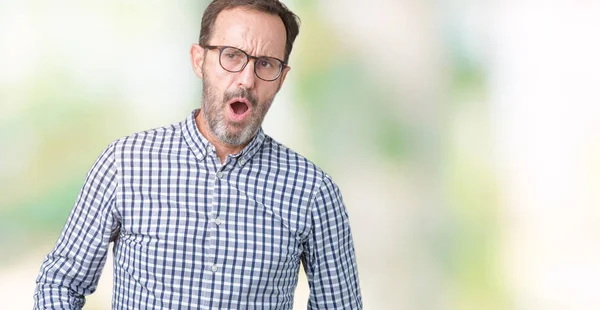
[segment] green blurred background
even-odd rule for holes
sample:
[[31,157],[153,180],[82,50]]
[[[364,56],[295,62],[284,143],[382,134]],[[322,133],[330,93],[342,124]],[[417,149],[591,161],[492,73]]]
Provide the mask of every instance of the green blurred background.
[[[600,104],[600,78],[599,5],[592,2],[495,1],[297,0],[285,2],[303,21],[290,61],[291,71],[263,126],[268,134],[317,163],[335,179],[343,193],[353,229],[365,309],[600,309]],[[82,186],[85,174],[104,147],[121,136],[183,120],[200,105],[201,83],[191,69],[188,52],[197,39],[201,17],[207,1],[35,1],[3,0],[0,6],[0,301],[10,309],[30,309],[37,272],[45,254],[51,249]],[[89,297],[86,309],[109,309],[112,271],[108,262],[97,293]],[[307,286],[303,277],[296,296],[296,308],[306,308]]]

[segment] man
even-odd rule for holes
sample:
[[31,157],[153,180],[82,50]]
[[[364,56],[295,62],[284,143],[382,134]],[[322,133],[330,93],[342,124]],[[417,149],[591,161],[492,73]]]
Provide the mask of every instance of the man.
[[85,296],[94,292],[107,256],[108,244],[114,242],[114,286],[112,308],[117,309],[291,309],[301,261],[308,277],[310,289],[309,309],[361,309],[362,305],[353,245],[346,210],[339,190],[330,177],[312,163],[264,134],[260,126],[264,117],[290,69],[286,64],[299,29],[297,17],[277,0],[215,0],[207,7],[202,20],[200,43],[191,47],[191,59],[194,71],[203,81],[202,107],[181,123],[140,133],[115,141],[106,148],[91,169],[59,240],[42,265],[35,294],[35,308],[78,309],[84,305]]

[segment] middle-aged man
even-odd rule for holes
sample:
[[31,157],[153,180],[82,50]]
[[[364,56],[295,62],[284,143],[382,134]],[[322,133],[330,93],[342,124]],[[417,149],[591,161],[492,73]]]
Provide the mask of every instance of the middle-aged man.
[[214,0],[207,8],[202,19],[200,43],[191,47],[191,58],[194,71],[203,81],[202,109],[194,111],[184,122],[139,133],[117,140],[108,146],[93,165],[57,243],[44,261],[38,278],[34,300],[36,309],[79,309],[85,304],[85,296],[94,292],[107,256],[108,244],[114,241],[114,285],[112,305],[113,309],[291,309],[301,261],[307,275],[310,288],[309,309],[362,309],[362,304],[354,250],[347,214],[339,189],[327,174],[303,157],[263,133],[261,123],[290,69],[287,64],[294,40],[299,31],[298,18],[277,0]]

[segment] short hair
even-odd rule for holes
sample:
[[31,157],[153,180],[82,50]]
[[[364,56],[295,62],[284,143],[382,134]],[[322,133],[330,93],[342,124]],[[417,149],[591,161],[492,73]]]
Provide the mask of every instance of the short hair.
[[292,12],[282,3],[278,0],[213,0],[206,9],[202,18],[199,40],[199,46],[208,46],[208,42],[212,36],[213,28],[217,17],[222,10],[232,9],[238,7],[243,7],[274,15],[279,16],[285,26],[286,32],[285,55],[284,61],[287,63],[295,40],[299,32],[299,28],[300,20],[298,16]]

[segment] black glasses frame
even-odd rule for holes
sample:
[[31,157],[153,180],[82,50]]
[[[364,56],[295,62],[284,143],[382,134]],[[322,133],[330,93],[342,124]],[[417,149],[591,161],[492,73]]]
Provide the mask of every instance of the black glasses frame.
[[[235,73],[243,71],[252,58],[255,64],[253,70],[256,76],[260,79],[266,81],[275,81],[280,77],[283,70],[287,65],[287,63],[279,59],[274,57],[262,56],[253,56],[238,48],[230,46],[221,46],[205,45],[204,48],[211,50],[215,49],[219,50],[219,63],[223,69],[231,73]],[[231,48],[239,51],[243,53],[246,57],[246,61],[244,65],[238,70],[230,70],[224,67],[221,62],[222,52],[227,48]],[[280,64],[279,71],[275,78],[271,79],[265,79],[259,76],[257,72],[256,66],[256,62],[262,58],[268,58],[277,60]]]

